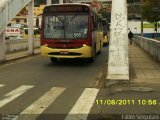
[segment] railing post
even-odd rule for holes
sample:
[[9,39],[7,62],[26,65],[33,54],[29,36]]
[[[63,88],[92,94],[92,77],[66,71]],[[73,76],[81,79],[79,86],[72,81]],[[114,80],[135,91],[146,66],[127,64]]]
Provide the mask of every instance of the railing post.
[[51,5],[51,0],[47,0],[47,5]]
[[156,43],[158,44],[158,51],[157,53],[158,55],[157,54],[158,58],[157,56],[159,63],[160,61],[160,42]]
[[5,59],[5,32],[2,32],[0,35],[0,61],[4,61]]
[[33,39],[34,33],[34,15],[33,11],[34,7],[34,0],[31,0],[31,2],[29,2],[28,7],[28,50],[30,54],[34,54],[34,43]]
[[128,36],[127,19],[127,4],[126,0],[118,0],[118,3],[117,0],[112,0],[112,9],[111,18],[110,37],[111,35],[109,50],[108,70],[108,72],[107,79],[112,80],[129,80],[129,71],[128,54]]
[[[6,53],[5,48],[6,50],[5,41],[5,30],[1,33],[0,34],[0,61],[4,61],[5,59],[5,51]],[[5,6],[5,17],[4,15],[5,19],[5,23],[9,22],[8,21],[8,2]],[[6,24],[5,26],[7,26]]]
[[59,0],[59,4],[62,4],[63,2],[63,0]]

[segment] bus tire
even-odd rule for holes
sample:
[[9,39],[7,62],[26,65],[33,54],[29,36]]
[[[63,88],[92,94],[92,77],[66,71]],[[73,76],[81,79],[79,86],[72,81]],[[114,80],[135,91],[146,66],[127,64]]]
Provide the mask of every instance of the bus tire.
[[57,58],[50,57],[51,62],[53,63],[57,62]]
[[95,60],[96,54],[96,49],[95,46],[92,52],[92,55],[89,61],[92,62],[96,61]]
[[98,52],[99,55],[101,52],[101,50],[102,46],[101,48],[102,43],[100,41],[100,48]]

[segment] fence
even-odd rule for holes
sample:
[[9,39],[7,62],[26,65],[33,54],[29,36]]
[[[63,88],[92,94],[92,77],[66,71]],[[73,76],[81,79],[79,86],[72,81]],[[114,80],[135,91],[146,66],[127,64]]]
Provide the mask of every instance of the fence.
[[[28,49],[28,40],[6,40],[5,45],[6,43],[6,50],[5,48],[6,54],[19,51],[24,51]],[[40,46],[40,41],[37,37],[37,39],[34,39],[34,48],[39,48]]]
[[156,59],[160,62],[160,41],[156,40],[143,37],[135,36],[135,42],[143,49]]

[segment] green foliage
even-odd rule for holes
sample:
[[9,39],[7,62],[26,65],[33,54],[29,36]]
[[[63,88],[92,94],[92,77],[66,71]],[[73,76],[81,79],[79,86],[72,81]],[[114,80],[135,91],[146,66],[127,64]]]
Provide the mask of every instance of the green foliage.
[[136,2],[140,2],[140,0],[127,0],[127,3],[131,3],[132,4]]
[[102,15],[102,18],[107,19],[109,23],[111,18],[111,13],[106,11],[107,10],[100,9],[102,10],[98,11],[99,12],[97,13]]
[[147,21],[152,22],[156,22],[160,21],[160,1],[158,0],[146,0],[146,1],[143,7],[143,18],[147,19]]
[[157,34],[158,21],[160,21],[160,1],[158,0],[146,0],[144,5],[143,8],[143,13],[142,11],[143,15],[143,19],[144,18],[148,21],[152,23],[154,23],[154,27]]

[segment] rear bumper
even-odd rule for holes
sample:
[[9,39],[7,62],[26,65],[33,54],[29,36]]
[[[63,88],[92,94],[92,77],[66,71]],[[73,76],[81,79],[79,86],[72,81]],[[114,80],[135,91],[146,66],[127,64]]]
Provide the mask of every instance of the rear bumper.
[[41,55],[44,56],[58,58],[87,58],[91,57],[91,47],[89,46],[85,46],[80,48],[72,49],[64,49],[50,48],[46,46],[41,46]]

